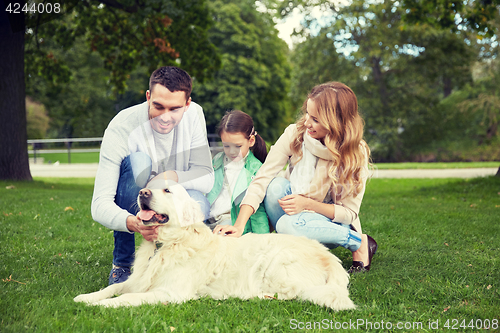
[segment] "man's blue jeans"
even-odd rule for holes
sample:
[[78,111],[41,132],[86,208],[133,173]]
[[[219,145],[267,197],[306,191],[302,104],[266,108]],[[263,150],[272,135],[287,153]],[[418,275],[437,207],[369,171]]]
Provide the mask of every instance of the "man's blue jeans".
[[[145,187],[150,176],[152,168],[152,163],[150,158],[146,153],[138,152],[130,155],[123,160],[120,169],[120,173],[115,200],[115,203],[121,208],[126,210],[131,214],[135,216],[139,211],[139,207],[137,203],[137,198],[140,190]],[[114,231],[114,240],[113,265],[124,267],[130,267],[133,262],[135,250],[135,237],[134,233]],[[207,199],[200,191],[194,190],[187,190],[190,196],[199,203],[206,219],[209,217],[210,205]]]
[[341,246],[355,252],[361,246],[361,236],[358,232],[351,230],[350,225],[343,224],[335,222],[321,214],[310,212],[303,212],[293,215],[287,215],[277,201],[287,195],[292,194],[290,183],[286,178],[277,177],[269,184],[264,201],[266,211],[270,221],[273,226],[278,233],[290,234],[298,236],[304,236],[311,239],[315,239],[329,248],[333,248]]

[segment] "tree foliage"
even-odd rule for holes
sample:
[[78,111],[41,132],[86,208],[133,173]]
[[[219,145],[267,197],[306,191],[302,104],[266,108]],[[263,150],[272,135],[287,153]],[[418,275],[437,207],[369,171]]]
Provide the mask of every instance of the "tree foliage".
[[429,24],[435,27],[447,30],[456,31],[460,29],[470,29],[487,36],[493,36],[497,31],[496,26],[491,23],[498,16],[500,0],[407,0],[402,0],[405,11],[404,19],[411,24]]
[[306,17],[313,8],[319,7],[323,10],[329,10],[334,9],[338,6],[338,2],[329,0],[261,0],[260,2],[262,3],[269,13],[279,18],[285,18],[291,14],[295,9],[299,9]]
[[49,128],[49,122],[50,118],[48,117],[46,109],[43,104],[38,103],[34,102],[28,97],[26,100],[27,133],[28,139],[35,139],[44,138],[46,133]]
[[[414,25],[425,24],[433,26],[435,28],[454,32],[465,29],[474,31],[482,36],[493,37],[497,32],[498,27],[492,22],[498,17],[500,4],[500,0],[400,0],[402,10],[401,17],[403,24]],[[328,0],[260,0],[269,11],[278,17],[284,18],[291,14],[295,9],[298,9],[307,16],[315,7],[321,7],[322,10],[331,10],[335,11],[344,4],[343,2]],[[368,0],[366,4],[374,4],[384,2],[381,0]],[[348,4],[352,4],[352,0]]]
[[49,40],[66,50],[70,49],[76,41],[83,41],[88,48],[98,53],[103,60],[105,69],[110,72],[109,79],[111,85],[117,92],[123,92],[128,75],[135,69],[142,66],[150,73],[159,66],[170,65],[178,65],[187,71],[199,81],[209,78],[220,65],[220,60],[214,46],[209,42],[207,34],[211,21],[204,0],[170,0],[166,1],[144,0],[135,1],[121,0],[68,0],[61,4],[61,16],[43,23],[43,14],[34,13],[28,17],[26,35],[26,69],[30,76],[43,76],[54,83],[67,82],[72,74],[67,65],[54,55],[45,45]]
[[477,131],[473,134],[478,135],[480,143],[489,142],[499,134],[498,129],[500,121],[500,64],[496,62],[489,65],[486,69],[490,74],[476,81],[473,86],[468,86],[462,90],[466,95],[466,99],[457,104],[459,112],[473,115],[479,121],[477,126],[472,127]]
[[48,84],[45,78],[37,76],[31,78],[27,87],[27,95],[37,100],[47,108],[51,126],[47,134],[51,137],[95,137],[102,136],[110,120],[122,109],[145,100],[145,92],[148,86],[149,77],[144,68],[138,68],[129,74],[126,83],[128,87],[124,93],[118,95],[114,93],[112,87],[109,83],[109,71],[104,68],[102,57],[87,48],[82,37],[78,37],[74,45],[66,50],[49,40],[44,47],[65,65],[72,74],[70,79],[65,84]]
[[150,73],[160,66],[175,65],[184,68],[198,81],[208,80],[220,65],[220,58],[214,46],[208,39],[208,29],[212,23],[204,0],[174,1],[95,1],[68,1],[63,4],[59,18],[40,23],[41,15],[29,15],[26,36],[26,51],[27,93],[47,106],[51,120],[51,137],[75,137],[100,136],[113,116],[122,109],[143,100]]
[[459,88],[471,80],[470,67],[477,54],[464,38],[465,34],[439,30],[427,25],[409,26],[402,23],[403,10],[396,1],[370,2],[356,0],[332,13],[332,24],[322,28],[319,34],[310,37],[303,44],[298,46],[293,56],[294,62],[293,89],[300,90],[302,95],[306,93],[305,87],[329,80],[342,81],[352,88],[358,96],[359,105],[366,122],[366,136],[376,159],[381,160],[401,160],[409,157],[422,145],[434,139],[439,131],[436,127],[439,122],[428,122],[433,120],[433,109],[445,95],[449,95],[453,88]]
[[287,58],[288,49],[286,43],[278,37],[271,16],[265,13],[258,12],[253,1],[243,0],[237,2],[226,0],[211,1],[210,5],[215,23],[210,30],[210,40],[220,50],[222,59],[222,68],[216,72],[213,81],[201,84],[196,84],[193,90],[193,99],[203,103],[209,132],[215,132],[217,125],[226,111],[233,109],[240,109],[253,117],[256,129],[266,140],[274,141],[281,133],[285,125],[292,121],[293,113],[288,104],[288,93],[290,69]]
[[[51,41],[59,45],[62,49],[68,50],[80,37],[92,51],[97,52],[104,60],[104,66],[110,72],[109,81],[116,92],[124,92],[126,79],[133,68],[144,67],[149,73],[158,66],[176,64],[185,69],[200,82],[209,78],[220,65],[220,60],[215,48],[208,40],[207,32],[211,22],[204,0],[70,0],[62,2],[54,0],[37,0],[29,4],[29,10],[17,13],[7,12],[7,2],[0,13],[0,60],[1,65],[0,86],[0,115],[10,123],[0,123],[0,131],[2,138],[2,150],[0,156],[0,177],[7,179],[31,179],[28,162],[26,138],[25,77],[28,84],[37,77],[43,77],[55,87],[68,82],[73,74],[69,67],[45,47],[47,41]],[[51,6],[52,12],[31,10],[33,4],[35,9]],[[19,1],[20,7],[24,8],[25,1]]]

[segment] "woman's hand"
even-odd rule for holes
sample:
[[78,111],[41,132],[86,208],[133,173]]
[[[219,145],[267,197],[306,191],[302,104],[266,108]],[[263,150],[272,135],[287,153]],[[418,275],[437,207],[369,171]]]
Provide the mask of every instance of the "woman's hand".
[[308,207],[312,199],[305,197],[301,195],[294,194],[288,195],[282,198],[278,201],[281,207],[287,215],[294,215],[308,209]]
[[239,237],[243,234],[243,230],[241,230],[238,228],[234,226],[226,225],[219,225],[214,228],[213,234],[218,234],[218,235],[234,237]]

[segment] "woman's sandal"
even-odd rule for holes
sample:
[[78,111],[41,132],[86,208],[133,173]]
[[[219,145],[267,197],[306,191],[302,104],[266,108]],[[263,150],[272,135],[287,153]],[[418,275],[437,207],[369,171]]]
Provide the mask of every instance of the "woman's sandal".
[[369,264],[366,267],[362,261],[353,261],[352,265],[348,271],[349,274],[353,274],[355,273],[369,271],[370,269],[373,255],[377,252],[378,245],[376,242],[371,236],[367,235],[368,243]]

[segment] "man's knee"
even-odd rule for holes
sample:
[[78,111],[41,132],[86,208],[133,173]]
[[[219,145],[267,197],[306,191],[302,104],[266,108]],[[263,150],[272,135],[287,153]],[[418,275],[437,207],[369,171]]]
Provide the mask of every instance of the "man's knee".
[[137,209],[134,204],[136,203],[138,193],[141,188],[145,187],[151,171],[151,160],[147,154],[138,152],[130,155],[123,159],[120,168],[120,173],[115,198],[115,203],[121,208],[126,210],[130,213],[135,215]]
[[129,155],[128,157],[132,172],[133,172],[134,179],[136,183],[139,187],[145,187],[148,181],[151,174],[152,168],[152,161],[150,157],[146,153],[142,152],[136,152]]

